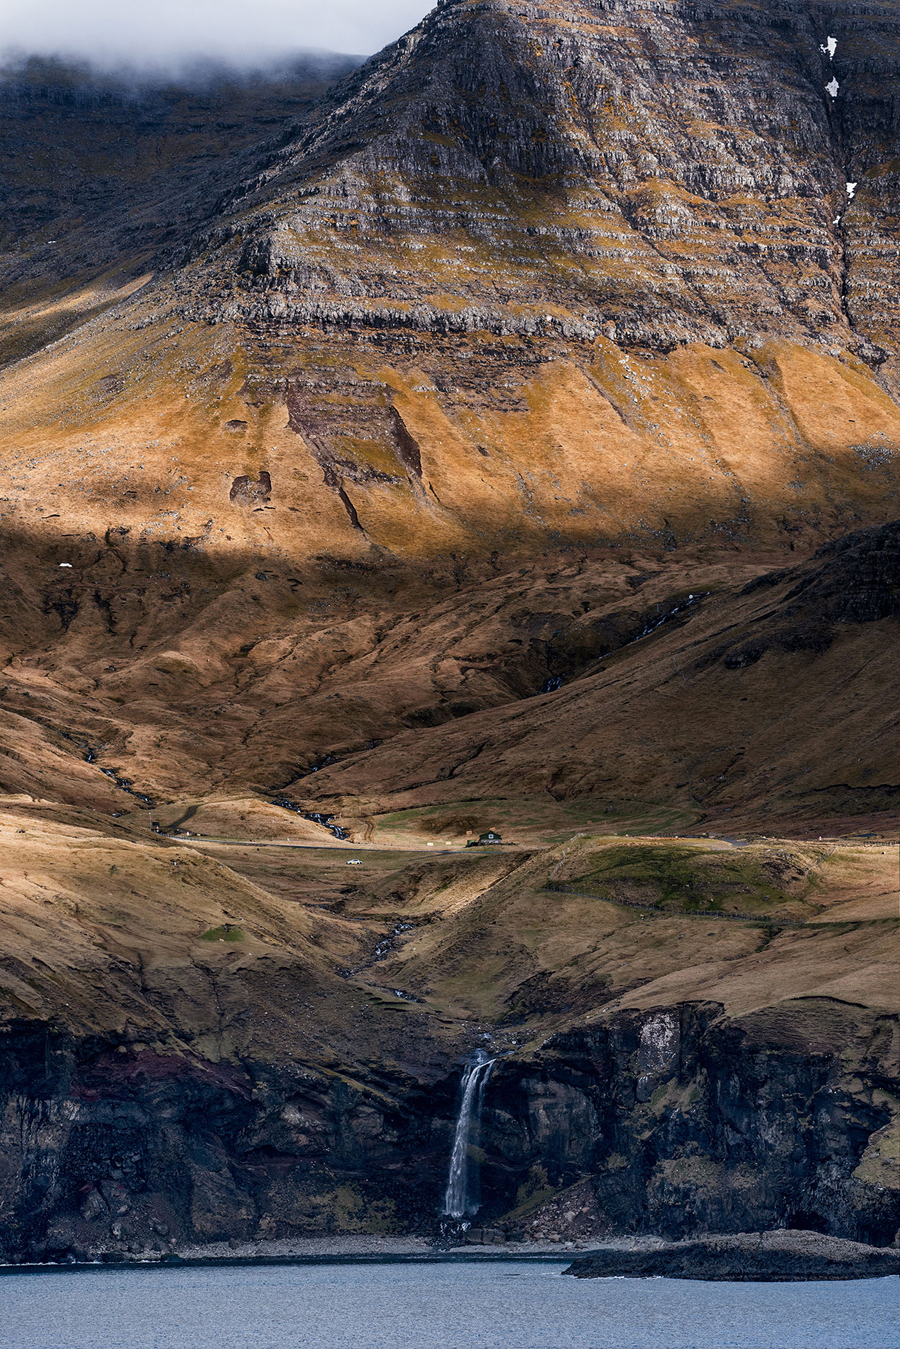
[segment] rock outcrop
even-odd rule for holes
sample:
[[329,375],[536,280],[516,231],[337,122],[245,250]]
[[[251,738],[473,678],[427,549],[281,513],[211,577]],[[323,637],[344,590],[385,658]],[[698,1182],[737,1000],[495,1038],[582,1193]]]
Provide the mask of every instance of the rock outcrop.
[[[825,1048],[825,1029],[833,1017],[843,1024],[843,1010],[813,1003],[723,1021],[715,1005],[690,1005],[612,1016],[606,1025],[568,1032],[547,1046],[534,1065],[504,1064],[496,1074],[482,1134],[494,1186],[519,1199],[522,1228],[528,1232],[528,1189],[549,1182],[555,1190],[591,1177],[594,1232],[654,1232],[672,1239],[696,1233],[791,1227],[813,1228],[880,1246],[894,1241],[894,1197],[886,1190],[877,1199],[854,1174],[861,1159],[852,1142],[889,1125],[889,1117],[847,1096],[834,1075],[838,1065]],[[888,1057],[877,1068],[869,1048],[862,1049],[875,1093],[888,1087],[893,1071]],[[887,1049],[886,1023],[873,1022],[860,1041]],[[530,1163],[529,1179],[523,1186],[522,1173]],[[578,1221],[577,1211],[559,1234]]]
[[660,1247],[652,1251],[608,1251],[577,1260],[564,1272],[581,1278],[600,1277],[672,1277],[707,1280],[766,1281],[836,1280],[885,1277],[900,1273],[900,1252],[877,1250],[859,1243],[848,1242],[800,1231],[724,1236]]

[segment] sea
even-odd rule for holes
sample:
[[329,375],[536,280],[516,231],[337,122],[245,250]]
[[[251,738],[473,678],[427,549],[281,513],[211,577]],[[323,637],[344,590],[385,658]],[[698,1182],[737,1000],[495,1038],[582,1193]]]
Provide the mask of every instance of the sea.
[[579,1280],[562,1274],[561,1261],[508,1259],[485,1262],[328,1262],[268,1265],[110,1267],[4,1272],[0,1278],[0,1346],[4,1349],[900,1349],[900,1279],[793,1283],[719,1283],[660,1278]]

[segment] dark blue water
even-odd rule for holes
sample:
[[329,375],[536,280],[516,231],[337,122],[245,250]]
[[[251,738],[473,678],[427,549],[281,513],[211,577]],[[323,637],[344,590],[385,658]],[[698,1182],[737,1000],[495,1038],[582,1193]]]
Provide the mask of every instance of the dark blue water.
[[497,1263],[268,1266],[259,1267],[127,1269],[8,1275],[0,1278],[0,1346],[4,1349],[898,1349],[897,1316],[900,1279],[788,1284],[730,1284],[654,1279],[579,1280],[561,1276],[561,1263],[510,1261]]

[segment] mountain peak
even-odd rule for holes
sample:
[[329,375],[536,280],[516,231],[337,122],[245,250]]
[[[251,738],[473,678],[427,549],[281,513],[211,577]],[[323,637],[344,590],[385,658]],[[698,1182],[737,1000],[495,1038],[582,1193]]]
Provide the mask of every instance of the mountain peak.
[[[897,115],[890,92],[897,77],[896,7],[883,5],[865,19],[806,5],[690,5],[608,0],[537,6],[498,0],[449,0],[412,32],[339,84],[310,126],[268,158],[231,198],[225,234],[233,244],[235,294],[228,313],[327,322],[380,310],[386,299],[440,313],[451,328],[474,306],[489,312],[488,327],[525,333],[614,334],[618,340],[659,348],[690,340],[722,345],[776,335],[857,353],[876,364],[895,348]],[[393,245],[398,237],[418,239],[430,266],[405,274]],[[835,57],[823,46],[824,28],[843,32]],[[839,98],[828,92],[834,67],[841,75]],[[353,248],[333,248],[336,229]],[[872,80],[873,61],[883,67],[883,79]]]

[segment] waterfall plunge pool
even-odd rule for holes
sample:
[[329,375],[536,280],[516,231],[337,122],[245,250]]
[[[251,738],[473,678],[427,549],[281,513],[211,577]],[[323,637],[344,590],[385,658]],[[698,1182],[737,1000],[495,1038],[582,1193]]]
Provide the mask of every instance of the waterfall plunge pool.
[[765,1283],[707,1283],[656,1278],[580,1280],[562,1276],[563,1260],[509,1258],[486,1261],[455,1260],[426,1263],[399,1259],[360,1263],[320,1261],[290,1265],[148,1266],[5,1273],[0,1281],[0,1346],[13,1349],[661,1349],[887,1349],[900,1349],[895,1317],[900,1280],[891,1278],[845,1282]]

